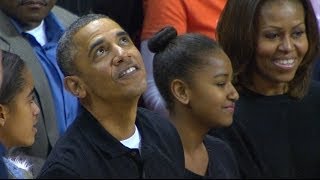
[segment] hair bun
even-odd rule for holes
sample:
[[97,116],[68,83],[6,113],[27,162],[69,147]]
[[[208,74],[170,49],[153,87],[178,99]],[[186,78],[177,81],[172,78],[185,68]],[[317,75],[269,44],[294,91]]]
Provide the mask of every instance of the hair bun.
[[171,26],[166,26],[159,31],[150,39],[149,39],[148,43],[148,47],[151,52],[156,53],[160,52],[160,51],[164,50],[171,40],[177,37],[177,32],[175,28]]

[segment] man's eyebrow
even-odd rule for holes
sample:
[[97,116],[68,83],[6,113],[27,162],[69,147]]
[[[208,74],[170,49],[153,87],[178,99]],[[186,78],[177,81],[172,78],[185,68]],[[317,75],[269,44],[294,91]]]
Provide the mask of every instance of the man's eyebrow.
[[120,31],[116,33],[116,36],[129,36],[127,32],[123,31]]
[[95,47],[99,46],[99,45],[104,43],[104,41],[103,37],[99,38],[98,37],[95,41],[94,39],[94,42],[89,45],[89,49],[88,56],[88,58],[93,50],[94,48],[95,50]]
[[[93,50],[94,49],[101,44],[103,44],[105,40],[103,39],[105,38],[102,37],[95,39],[94,42],[89,45],[89,50],[88,55],[89,57],[92,52]],[[118,37],[123,36],[129,36],[127,32],[124,31],[120,31],[116,33],[117,38]]]

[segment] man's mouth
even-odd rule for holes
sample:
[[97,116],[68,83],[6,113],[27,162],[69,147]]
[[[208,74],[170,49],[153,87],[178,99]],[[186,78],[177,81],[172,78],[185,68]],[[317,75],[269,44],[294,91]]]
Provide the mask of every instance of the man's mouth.
[[20,5],[26,5],[41,6],[46,6],[48,4],[47,0],[21,0],[20,3]]
[[130,67],[126,69],[119,74],[119,78],[121,78],[128,75],[135,73],[138,69],[136,66],[130,66]]

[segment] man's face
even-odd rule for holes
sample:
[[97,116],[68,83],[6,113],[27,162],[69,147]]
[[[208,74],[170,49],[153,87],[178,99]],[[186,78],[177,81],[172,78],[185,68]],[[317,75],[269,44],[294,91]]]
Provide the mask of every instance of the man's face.
[[74,64],[77,69],[78,75],[85,87],[86,95],[91,97],[91,100],[99,101],[100,100],[113,102],[111,103],[122,102],[134,98],[139,98],[140,96],[146,88],[146,74],[142,58],[140,53],[131,40],[128,34],[116,23],[112,19],[103,18],[93,21],[82,28],[75,34],[73,40],[76,47],[76,54],[74,58]]
[[40,24],[40,23],[49,13],[51,9],[52,9],[56,2],[56,0],[0,0],[0,9],[6,13],[7,15],[16,20],[20,23],[28,30],[32,29]]

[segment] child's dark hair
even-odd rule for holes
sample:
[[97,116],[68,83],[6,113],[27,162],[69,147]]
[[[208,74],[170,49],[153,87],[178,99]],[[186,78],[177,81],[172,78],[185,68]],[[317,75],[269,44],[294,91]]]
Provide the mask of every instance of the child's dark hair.
[[167,26],[158,32],[149,40],[148,45],[151,52],[155,53],[153,64],[153,71],[155,82],[159,90],[159,91],[166,103],[167,110],[173,110],[172,106],[173,104],[173,97],[170,90],[170,84],[173,80],[177,78],[181,79],[185,81],[190,81],[192,78],[192,72],[206,65],[208,62],[206,58],[208,54],[213,52],[222,50],[216,41],[204,35],[199,34],[195,33],[189,33],[182,35],[178,36],[176,29],[170,26]]
[[25,79],[23,75],[24,70],[26,66],[24,61],[17,55],[6,51],[0,50],[1,55],[3,56],[0,56],[0,65],[2,69],[1,73],[0,75],[2,80],[0,83],[0,103],[3,104],[9,104],[18,93],[21,92],[25,83]]

